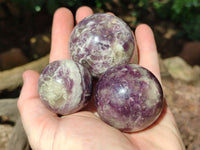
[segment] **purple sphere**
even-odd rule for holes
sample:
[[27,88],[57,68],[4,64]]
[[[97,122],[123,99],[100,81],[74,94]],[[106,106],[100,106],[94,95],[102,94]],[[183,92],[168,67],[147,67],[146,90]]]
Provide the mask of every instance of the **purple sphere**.
[[163,100],[163,93],[162,88],[159,82],[155,76],[151,72],[144,68],[134,64],[124,64],[126,65],[121,65],[108,69],[106,73],[101,77],[97,84],[95,96],[95,102],[97,109],[97,111],[102,120],[114,127],[126,132],[133,132],[143,130],[149,126],[158,118],[161,113],[163,106],[164,101]]
[[135,47],[134,40],[130,27],[122,20],[116,16],[102,13],[98,13],[87,17],[80,22],[74,29],[71,35],[69,43],[69,49],[71,56],[73,60],[80,63],[84,66],[88,68],[88,69],[94,77],[98,77],[102,74],[109,68],[119,64],[124,64],[129,62],[132,56]]
[[92,90],[92,78],[89,71],[80,64],[75,62],[71,60],[58,60],[60,61],[55,61],[47,65],[41,74],[39,78],[38,85],[38,89],[40,98],[45,105],[52,111],[58,114],[64,115],[72,113],[77,111],[83,108],[88,102],[90,98]]

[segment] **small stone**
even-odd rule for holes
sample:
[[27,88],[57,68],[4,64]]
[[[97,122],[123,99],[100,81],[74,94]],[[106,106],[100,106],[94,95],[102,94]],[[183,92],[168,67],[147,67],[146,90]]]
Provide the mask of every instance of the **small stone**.
[[163,61],[168,70],[168,71],[170,74],[174,79],[178,79],[186,82],[193,82],[199,79],[199,76],[198,75],[189,64],[186,63],[182,58],[178,57],[173,57],[169,58],[163,60],[165,61]]

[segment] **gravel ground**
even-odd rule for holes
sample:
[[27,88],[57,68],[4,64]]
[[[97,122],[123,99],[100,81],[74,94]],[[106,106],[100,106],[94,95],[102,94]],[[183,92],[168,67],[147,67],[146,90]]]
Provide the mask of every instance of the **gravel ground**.
[[11,136],[13,128],[13,126],[5,124],[0,124],[0,150],[5,150],[6,149],[6,145],[10,136]]

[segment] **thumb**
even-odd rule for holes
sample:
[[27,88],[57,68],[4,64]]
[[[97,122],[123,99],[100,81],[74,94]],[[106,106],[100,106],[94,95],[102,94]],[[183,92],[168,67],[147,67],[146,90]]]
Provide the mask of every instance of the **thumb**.
[[17,103],[24,129],[25,129],[26,133],[32,147],[38,146],[36,145],[41,142],[40,138],[45,128],[45,132],[48,132],[43,136],[47,139],[53,135],[54,130],[53,130],[56,124],[57,115],[54,113],[50,111],[44,106],[39,98],[38,90],[37,85],[39,77],[39,73],[38,73],[34,71],[25,71],[23,75],[24,85],[23,85],[19,99]]
[[25,71],[23,74],[23,78],[24,84],[21,91],[20,98],[21,99],[27,99],[39,97],[38,92],[37,84],[38,82],[39,77],[39,73],[36,72],[31,70],[27,70],[29,71]]
[[38,86],[39,73],[30,70],[25,72],[24,71],[23,76],[24,84],[22,88],[20,96],[17,103],[22,119],[25,118],[34,119],[34,116],[35,115],[35,116],[39,115],[40,116],[44,115],[55,116],[55,114],[50,112],[42,103],[39,97],[38,90]]

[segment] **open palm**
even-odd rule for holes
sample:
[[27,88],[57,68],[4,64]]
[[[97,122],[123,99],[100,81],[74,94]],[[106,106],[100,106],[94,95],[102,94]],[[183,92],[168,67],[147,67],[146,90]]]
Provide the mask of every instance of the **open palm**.
[[[59,117],[54,113],[49,111],[40,101],[37,89],[37,85],[39,74],[33,71],[26,71],[23,75],[24,83],[18,103],[18,107],[20,112],[23,124],[32,148],[35,150],[99,150],[165,150],[182,150],[184,147],[173,117],[169,109],[166,104],[159,119],[149,128],[137,133],[124,133],[106,124],[95,114],[96,112],[93,104],[91,103],[88,107],[81,111],[67,116]],[[54,16],[52,32],[52,41],[50,57],[50,62],[62,59],[70,59],[68,51],[68,43],[69,37],[74,25],[72,12],[65,8],[59,8],[56,12]],[[137,42],[140,55],[139,61],[140,65],[152,71],[157,78],[161,81],[158,62],[156,45],[152,31],[148,26],[143,24],[136,28],[135,35]],[[93,13],[91,9],[87,7],[82,7],[77,10],[76,18],[77,23],[85,17]]]

